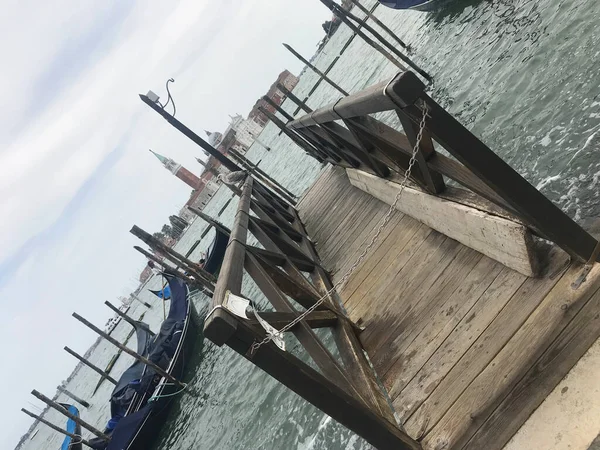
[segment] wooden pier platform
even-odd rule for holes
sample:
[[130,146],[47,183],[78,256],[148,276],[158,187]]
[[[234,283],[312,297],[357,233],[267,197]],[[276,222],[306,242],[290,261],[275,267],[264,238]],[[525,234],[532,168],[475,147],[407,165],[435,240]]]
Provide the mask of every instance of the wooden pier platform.
[[[582,271],[582,264],[571,264],[567,255],[556,248],[548,249],[539,278],[527,277],[399,212],[395,212],[376,244],[340,293],[350,317],[365,327],[360,339],[389,395],[405,431],[426,449],[501,449],[600,335],[600,265],[596,264],[583,284],[577,290],[570,287]],[[355,261],[390,206],[351,185],[344,169],[330,167],[324,171],[298,204],[300,216],[316,246],[322,262],[337,281]]]

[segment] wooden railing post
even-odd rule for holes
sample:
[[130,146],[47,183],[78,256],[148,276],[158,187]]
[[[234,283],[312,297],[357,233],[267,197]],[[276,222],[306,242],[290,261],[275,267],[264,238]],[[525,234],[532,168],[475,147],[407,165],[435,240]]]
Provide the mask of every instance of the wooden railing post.
[[239,296],[241,292],[243,273],[243,265],[245,256],[250,205],[253,182],[252,177],[248,176],[244,182],[232,230],[212,299],[212,308],[205,320],[204,335],[217,345],[223,345],[235,332],[237,328],[237,321],[231,319],[231,315],[225,313],[222,307],[223,302],[228,291]]

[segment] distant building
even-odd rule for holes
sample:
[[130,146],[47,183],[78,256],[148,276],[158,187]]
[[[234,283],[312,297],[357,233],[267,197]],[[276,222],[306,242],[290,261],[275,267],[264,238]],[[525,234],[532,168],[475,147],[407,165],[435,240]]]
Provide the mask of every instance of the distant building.
[[[277,79],[271,86],[266,94],[273,102],[280,106],[283,101],[285,95],[276,87],[279,82],[289,90],[292,91],[297,84],[299,80],[297,77],[287,70],[284,70],[278,77]],[[270,105],[264,100],[261,98],[256,103],[250,112],[248,118],[260,124],[264,128],[269,121],[268,117],[261,113],[258,108],[261,107],[273,113],[275,112],[274,107]]]
[[140,274],[139,279],[140,283],[144,283],[149,279],[152,274],[152,269],[148,266],[146,265]]
[[[219,186],[215,180],[213,173],[204,171],[200,178],[190,171],[174,161],[155,152],[150,150],[164,166],[168,170],[184,182],[193,189],[189,199],[186,203],[183,209],[185,209],[189,206],[202,210],[218,189]],[[191,220],[193,216],[186,215],[185,217],[180,214],[181,218],[187,221]]]

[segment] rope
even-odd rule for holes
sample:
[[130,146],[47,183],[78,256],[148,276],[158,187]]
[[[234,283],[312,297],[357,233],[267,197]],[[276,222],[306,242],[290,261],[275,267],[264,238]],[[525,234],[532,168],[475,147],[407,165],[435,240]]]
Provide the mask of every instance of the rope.
[[[428,109],[427,104],[423,102],[423,115],[419,127],[419,131],[417,135],[410,159],[398,192],[393,202],[390,206],[386,214],[379,223],[376,232],[355,262],[337,283],[309,308],[307,309],[288,324],[279,330],[277,334],[282,334],[289,330],[318,308],[333,292],[342,288],[350,277],[363,261],[368,253],[378,240],[383,230],[388,223],[396,209],[396,207],[407,184],[419,150],[425,128],[428,115]],[[250,355],[253,355],[262,345],[267,343],[273,339],[273,335],[267,334],[265,338],[261,341],[253,343],[250,349]]]

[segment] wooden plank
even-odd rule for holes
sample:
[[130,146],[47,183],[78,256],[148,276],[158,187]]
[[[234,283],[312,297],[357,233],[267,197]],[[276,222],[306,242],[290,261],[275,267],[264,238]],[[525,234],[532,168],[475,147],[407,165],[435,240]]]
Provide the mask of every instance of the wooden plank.
[[250,327],[242,323],[227,343],[234,350],[248,359],[263,370],[338,422],[352,430],[376,448],[383,449],[412,450],[420,450],[421,446],[399,429],[397,425],[380,417],[335,383],[331,381],[289,353],[281,351],[271,343],[262,346],[251,356],[249,350],[252,344],[262,337],[255,335]]
[[[263,269],[282,291],[291,298],[307,309],[311,307],[320,299],[320,295],[313,289],[308,289],[305,285],[305,283],[298,283],[296,279],[286,273],[259,256],[254,257]],[[300,274],[302,278],[304,277]]]
[[388,281],[397,275],[408,262],[419,250],[431,233],[432,229],[418,222],[411,219],[411,221],[405,223],[405,233],[401,235],[381,261],[377,272],[375,276],[370,278],[368,283],[361,285],[345,303],[351,317],[356,320],[362,317],[366,320],[371,321],[373,312],[378,310],[372,307],[374,302],[376,305],[380,297],[379,291],[383,291],[384,287],[388,285]]
[[589,280],[580,290],[571,289],[571,284],[581,272],[583,265],[575,265],[563,276],[523,325],[492,361],[467,388],[430,433],[423,438],[426,446],[446,445],[450,448],[461,448],[473,435],[486,419],[500,404],[516,384],[527,372],[536,360],[541,357],[565,328],[600,287],[600,265],[594,265]]
[[[534,253],[531,233],[525,226],[490,214],[406,187],[403,192],[401,201],[397,202],[397,209],[424,223],[430,227],[482,253],[527,276],[534,276],[538,274],[537,260]],[[393,203],[399,191],[399,185],[356,170],[346,170],[352,184],[389,204]]]
[[[416,433],[424,434],[436,425],[441,418],[466,388],[471,381],[480,373],[519,329],[559,280],[559,276],[555,278],[545,277],[541,279],[527,279],[510,299],[481,335],[477,338],[457,363],[448,373],[414,415],[407,424],[407,428]],[[565,267],[565,261],[564,252],[562,259],[555,250],[548,272],[552,273]]]
[[464,447],[464,450],[477,450],[484,448],[491,450],[502,449],[536,409],[563,379],[587,351],[600,337],[600,292],[596,291],[592,297],[552,343],[543,354],[512,389]]
[[278,252],[247,245],[246,249],[254,254],[259,256],[265,259],[275,265],[280,266],[284,266],[288,259],[292,262],[294,266],[298,268],[300,271],[307,272],[314,270],[315,263],[310,263],[303,260],[296,259],[292,257],[287,257],[283,254]]
[[[339,352],[349,377],[358,390],[362,393],[363,397],[385,420],[396,423],[392,410],[387,398],[383,393],[375,378],[375,374],[351,323],[349,320],[339,320],[336,327],[332,331]],[[315,271],[311,274],[311,278],[322,295],[327,295],[333,288],[332,281],[326,272],[320,267],[316,267]],[[329,305],[341,311],[341,300],[336,291],[326,297]],[[304,246],[316,259],[318,256],[315,248],[310,242],[305,241]],[[302,231],[307,232],[300,220],[295,225]]]
[[[364,342],[370,346],[379,348],[392,337],[398,334],[404,321],[416,307],[426,293],[437,281],[445,269],[455,258],[461,247],[457,242],[436,233],[441,239],[439,246],[435,245],[431,251],[427,251],[423,254],[419,254],[395,277],[391,281],[393,288],[387,288],[382,298],[389,297],[385,308],[377,308],[384,313],[379,315],[376,326],[372,327],[373,332],[365,331],[362,337]],[[377,358],[373,358],[376,368],[381,360],[382,352],[377,352]]]
[[[312,328],[324,328],[336,326],[338,319],[337,315],[330,311],[326,310],[320,311],[313,311],[303,320]],[[260,317],[266,321],[275,328],[279,330],[288,324],[297,317],[298,313],[263,311],[265,312],[260,312]],[[257,326],[261,326],[258,321],[258,319],[253,318],[249,319],[249,323]]]
[[409,423],[407,420],[429,396],[469,348],[477,338],[487,327],[526,279],[523,275],[518,274],[507,268],[503,268],[503,270],[443,343],[421,369],[401,392],[395,391],[390,391],[396,410],[405,426],[410,428],[410,433],[418,434],[420,423],[418,426],[413,418]]
[[401,104],[411,105],[402,109],[414,121],[418,122],[422,115],[422,110],[413,104],[414,95],[418,96],[426,103],[428,111],[427,127],[433,138],[458,160],[500,195],[519,215],[532,224],[551,240],[568,252],[582,261],[587,261],[595,246],[597,241],[551,201],[527,181],[451,115],[432,99],[424,93],[419,96],[418,91],[406,92],[405,86],[413,86],[418,79],[414,74],[407,72],[402,74],[390,83],[386,92]]
[[432,356],[471,309],[475,303],[493,282],[501,271],[503,266],[488,257],[483,257],[468,275],[464,277],[463,283],[443,304],[423,328],[417,337],[404,349],[400,349],[397,356],[393,358],[391,367],[385,372],[380,368],[379,372],[383,379],[384,384],[388,389],[392,398],[397,397],[398,393],[402,391],[415,375]]
[[[325,376],[332,381],[339,384],[342,388],[358,396],[358,392],[350,382],[342,369],[333,356],[306,322],[302,321],[292,331],[293,333],[309,355]],[[247,253],[244,265],[247,272],[252,278],[256,284],[278,312],[294,313],[299,316],[299,311],[296,310],[263,268],[253,255]]]
[[416,291],[408,295],[414,298],[418,296],[412,309],[403,314],[389,330],[390,339],[386,340],[372,359],[379,373],[385,374],[397,360],[398,356],[403,354],[405,349],[411,344],[425,327],[429,327],[429,320],[464,282],[466,277],[483,256],[480,253],[461,245],[454,257],[442,271],[438,278],[433,282],[426,281],[422,283],[425,288],[420,294]]

